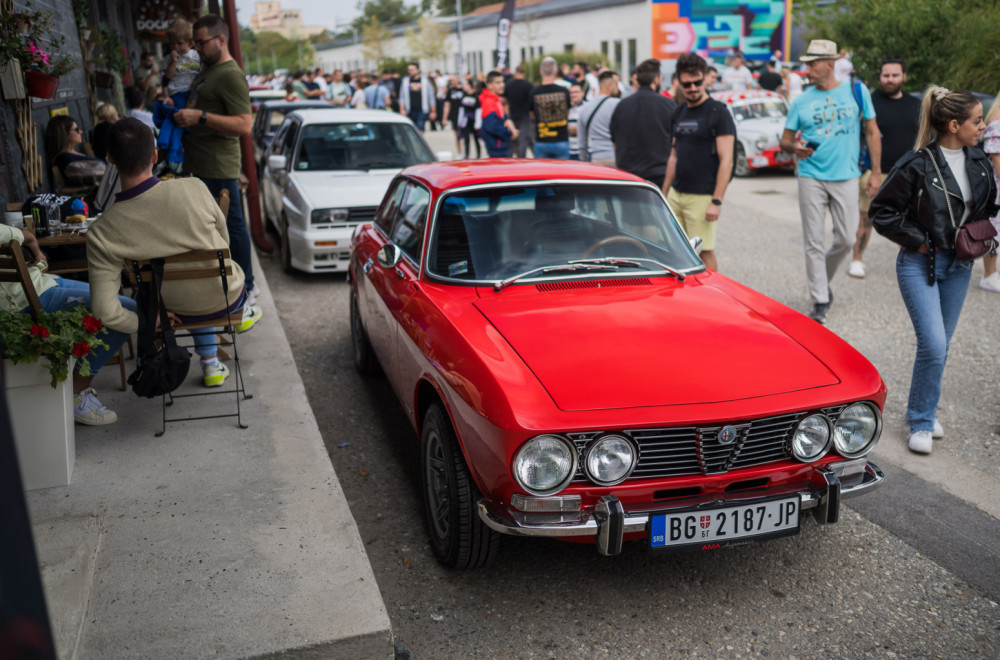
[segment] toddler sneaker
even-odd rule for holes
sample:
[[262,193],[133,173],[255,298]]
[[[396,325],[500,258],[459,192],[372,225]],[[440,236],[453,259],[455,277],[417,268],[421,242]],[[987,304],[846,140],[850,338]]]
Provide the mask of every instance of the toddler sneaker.
[[107,425],[117,421],[117,416],[115,412],[108,409],[99,401],[93,388],[87,388],[74,395],[74,418],[77,423],[88,425]]
[[219,387],[223,385],[229,374],[229,369],[220,361],[217,360],[213,363],[202,363],[203,373],[203,385],[206,387]]
[[942,426],[939,421],[935,418],[933,425],[932,437],[935,439],[940,439],[944,437],[944,431]]
[[931,431],[917,431],[910,434],[908,445],[910,450],[916,453],[925,454],[929,454],[932,452],[933,440]]

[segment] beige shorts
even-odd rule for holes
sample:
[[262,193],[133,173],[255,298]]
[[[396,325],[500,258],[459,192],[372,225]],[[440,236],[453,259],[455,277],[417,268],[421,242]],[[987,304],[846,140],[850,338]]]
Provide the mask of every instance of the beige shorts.
[[[867,186],[871,176],[871,170],[869,169],[862,174],[859,180],[859,209],[860,213],[868,213],[871,200],[868,196],[867,191]],[[880,185],[885,181],[886,175],[884,173],[879,176],[881,176]]]
[[717,222],[707,222],[705,216],[713,196],[707,195],[680,193],[671,187],[666,198],[689,238],[697,236],[702,238],[702,251],[714,251]]

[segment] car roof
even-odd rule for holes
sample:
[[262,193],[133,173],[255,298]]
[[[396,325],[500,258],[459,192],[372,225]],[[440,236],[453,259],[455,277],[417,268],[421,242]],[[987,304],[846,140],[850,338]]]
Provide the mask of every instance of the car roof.
[[770,98],[783,98],[779,93],[765,90],[747,90],[743,91],[732,91],[714,92],[710,95],[714,99],[727,104],[742,100],[750,100]]
[[412,124],[409,119],[396,113],[391,113],[384,110],[361,110],[338,108],[333,108],[334,112],[330,113],[328,109],[312,109],[296,110],[295,114],[302,119],[303,124],[322,123],[358,122],[377,123],[401,123]]
[[282,99],[278,100],[269,100],[261,102],[259,107],[264,108],[276,109],[315,108],[319,109],[326,107],[330,109],[337,109],[326,101],[306,100],[289,101]]
[[645,182],[645,180],[623,171],[608,167],[585,162],[541,159],[479,159],[428,163],[412,166],[403,170],[402,174],[419,180],[439,191],[463,186],[479,184],[560,179],[605,180],[627,182]]

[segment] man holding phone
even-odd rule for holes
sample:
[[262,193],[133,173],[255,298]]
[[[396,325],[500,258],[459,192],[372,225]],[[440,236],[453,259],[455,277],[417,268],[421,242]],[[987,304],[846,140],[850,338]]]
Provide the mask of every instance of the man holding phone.
[[[857,99],[850,83],[841,83],[834,74],[834,63],[838,56],[836,43],[826,40],[812,40],[800,60],[807,64],[807,74],[814,87],[798,96],[791,105],[781,140],[781,149],[797,155],[799,200],[805,250],[807,279],[813,307],[808,316],[820,323],[825,323],[832,296],[829,285],[839,266],[851,252],[859,221],[858,188],[861,129],[863,117],[866,141],[873,165],[867,192],[873,198],[881,182],[881,142],[870,95],[866,87],[859,85]],[[825,245],[825,217],[829,210],[833,224],[833,241],[828,249]]]

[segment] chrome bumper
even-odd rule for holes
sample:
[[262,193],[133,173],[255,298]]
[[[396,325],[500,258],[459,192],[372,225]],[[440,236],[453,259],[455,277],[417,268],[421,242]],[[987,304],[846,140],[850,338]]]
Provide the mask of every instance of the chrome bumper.
[[[580,521],[561,523],[529,525],[497,516],[480,500],[478,504],[478,514],[483,523],[495,531],[508,535],[554,537],[595,537],[598,550],[603,556],[620,553],[625,534],[647,531],[650,516],[672,510],[745,504],[761,497],[759,493],[742,495],[736,494],[725,497],[707,497],[678,500],[641,511],[626,511],[618,498],[612,495],[603,496],[594,508],[593,513],[582,512]],[[812,510],[819,523],[834,523],[839,521],[840,500],[866,493],[879,486],[884,479],[884,475],[875,463],[867,462],[860,482],[845,488],[833,470],[824,468],[817,471],[825,483],[820,487],[809,486],[805,488],[799,486],[767,490],[766,496],[800,494],[800,511]]]

